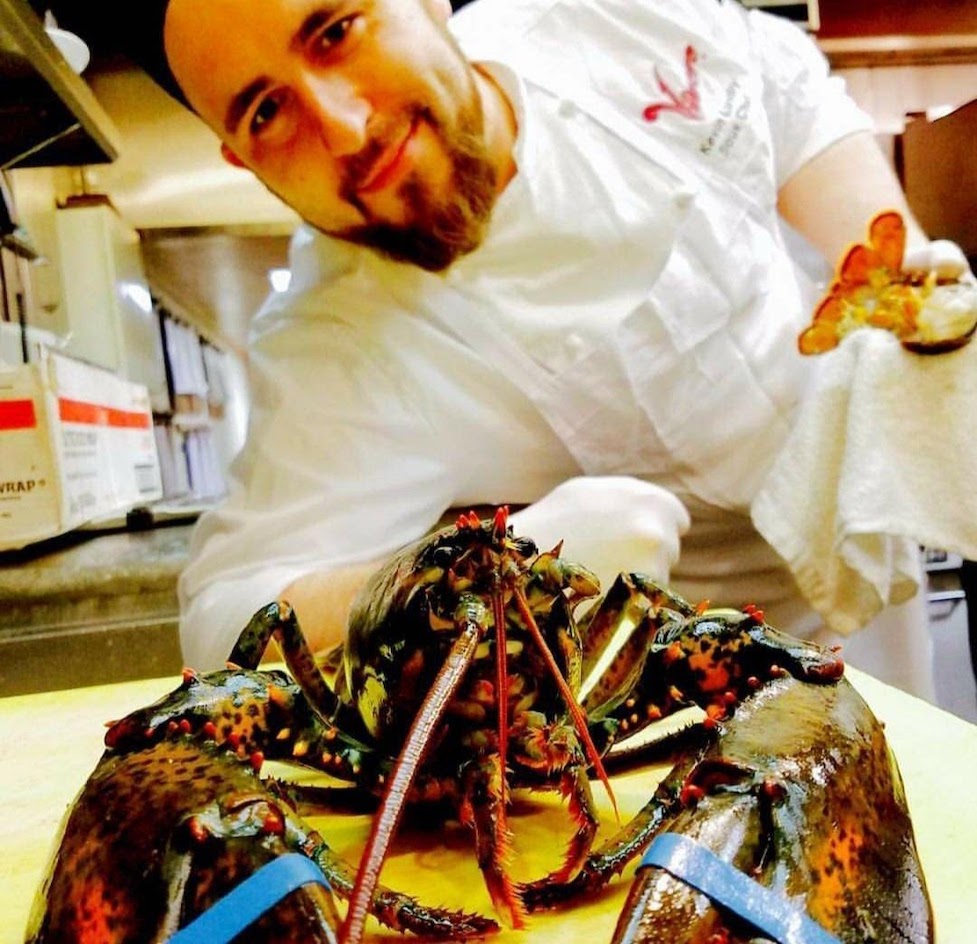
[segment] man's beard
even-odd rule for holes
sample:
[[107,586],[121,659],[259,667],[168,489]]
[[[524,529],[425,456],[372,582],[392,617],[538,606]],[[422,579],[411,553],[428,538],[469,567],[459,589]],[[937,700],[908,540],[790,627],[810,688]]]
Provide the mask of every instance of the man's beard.
[[413,177],[404,182],[398,193],[407,210],[405,222],[401,224],[373,221],[337,234],[342,238],[374,249],[397,261],[413,264],[429,271],[442,271],[461,256],[473,250],[482,242],[496,196],[496,174],[485,156],[453,150],[451,154],[453,172],[446,199],[437,199],[423,182]]
[[418,108],[412,118],[426,123],[442,138],[451,169],[451,175],[443,195],[432,192],[430,186],[417,174],[410,174],[397,192],[405,208],[404,222],[394,223],[372,218],[368,209],[359,199],[355,190],[355,180],[382,149],[381,141],[368,146],[356,160],[359,169],[350,175],[350,184],[342,195],[363,214],[367,222],[330,234],[340,238],[374,249],[395,260],[410,263],[430,271],[440,271],[448,267],[454,260],[476,248],[482,241],[497,194],[497,177],[483,138],[480,112],[470,110],[460,116],[458,126],[449,128],[427,109]]

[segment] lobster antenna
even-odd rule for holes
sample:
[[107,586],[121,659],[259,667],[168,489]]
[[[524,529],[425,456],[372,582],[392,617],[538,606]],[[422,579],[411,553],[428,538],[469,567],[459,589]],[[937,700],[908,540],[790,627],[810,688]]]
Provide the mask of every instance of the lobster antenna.
[[506,790],[507,782],[506,773],[508,742],[508,682],[506,633],[504,608],[501,590],[497,589],[492,593],[492,607],[495,626],[496,664],[496,690],[498,733],[498,749],[501,764],[499,818],[499,832],[504,835],[506,827]]
[[566,703],[574,723],[575,729],[583,744],[586,754],[598,777],[604,785],[616,817],[620,819],[617,803],[609,779],[598,752],[590,736],[585,717],[542,634],[521,589],[517,587],[513,591],[519,610],[527,627],[534,639]]
[[393,769],[381,807],[374,819],[366,846],[361,858],[340,940],[344,944],[360,944],[365,930],[365,920],[377,886],[381,869],[402,814],[410,788],[429,748],[433,733],[474,659],[480,636],[480,627],[475,619],[469,617],[448,654],[417,714]]

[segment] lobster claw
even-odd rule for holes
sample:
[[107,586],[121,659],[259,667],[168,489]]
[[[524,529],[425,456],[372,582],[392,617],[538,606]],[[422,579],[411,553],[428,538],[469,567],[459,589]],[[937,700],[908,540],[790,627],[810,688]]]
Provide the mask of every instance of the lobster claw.
[[[289,853],[267,862],[206,911],[171,937],[168,944],[221,944],[232,940],[261,918],[287,896],[308,885],[319,885],[328,893],[329,884],[324,874],[312,860],[298,853]],[[328,943],[335,944],[336,938],[331,929],[339,927],[340,919],[329,896],[326,900],[329,913],[328,923],[322,925]]]
[[[819,686],[785,676],[743,703],[705,754],[676,768],[658,789],[658,802],[669,807],[658,832],[676,837],[687,858],[682,868],[672,868],[666,856],[653,856],[638,873],[615,930],[613,944],[689,943],[703,941],[744,941],[761,932],[778,941],[931,943],[932,914],[901,782],[878,721],[848,681]],[[771,908],[785,915],[793,930],[788,936],[762,921],[760,910],[723,900],[724,888],[704,907],[700,891],[706,866],[689,868],[688,855],[720,860],[717,868],[739,886],[760,888],[756,896],[772,901]],[[699,788],[692,802],[672,802],[690,782]],[[733,768],[737,775],[720,776]]]
[[[212,743],[181,735],[125,753],[107,752],[66,817],[61,846],[52,862],[51,876],[36,898],[25,940],[33,944],[61,941],[158,940],[201,917],[208,941],[222,940],[214,932],[211,908],[261,867],[292,853],[314,851],[318,839],[285,804],[263,787],[251,764],[242,764],[235,754]],[[247,925],[259,920],[276,929],[267,941],[300,939],[318,944],[335,944],[339,921],[329,890],[306,879],[284,902],[269,901],[261,913],[250,915]]]

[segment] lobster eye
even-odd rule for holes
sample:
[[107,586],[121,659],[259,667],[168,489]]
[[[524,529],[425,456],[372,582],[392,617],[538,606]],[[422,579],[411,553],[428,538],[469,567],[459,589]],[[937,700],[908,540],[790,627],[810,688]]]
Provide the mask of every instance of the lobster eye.
[[447,569],[453,562],[455,554],[452,548],[446,546],[442,546],[434,549],[432,553],[432,561],[436,566]]

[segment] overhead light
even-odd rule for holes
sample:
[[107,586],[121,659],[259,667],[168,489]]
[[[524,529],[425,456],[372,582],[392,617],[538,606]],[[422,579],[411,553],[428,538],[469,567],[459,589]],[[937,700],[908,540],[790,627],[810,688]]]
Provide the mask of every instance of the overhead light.
[[285,268],[273,268],[268,271],[268,277],[272,287],[275,292],[284,292],[288,289],[291,278],[291,273],[289,269]]
[[44,21],[45,32],[54,44],[75,73],[81,74],[90,63],[90,50],[86,43],[77,35],[72,32],[59,28],[53,15],[49,9],[45,14]]

